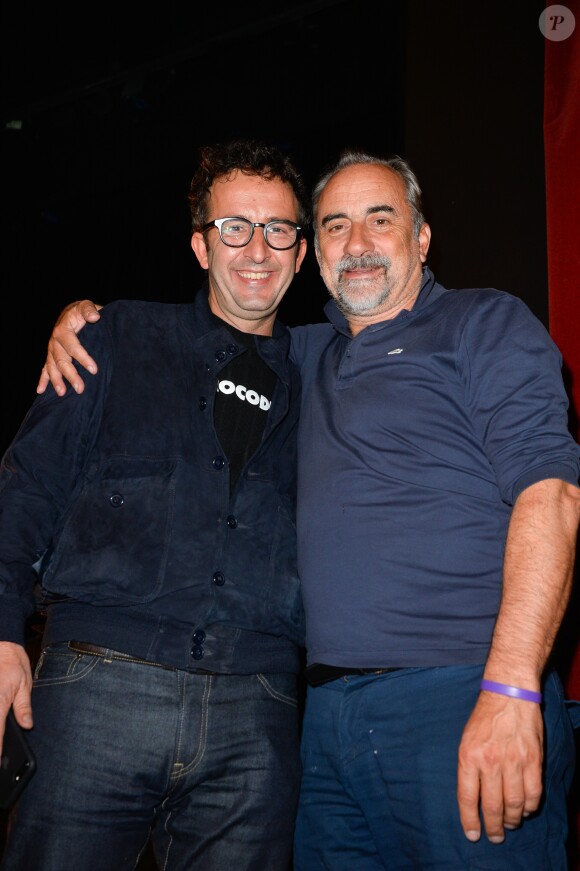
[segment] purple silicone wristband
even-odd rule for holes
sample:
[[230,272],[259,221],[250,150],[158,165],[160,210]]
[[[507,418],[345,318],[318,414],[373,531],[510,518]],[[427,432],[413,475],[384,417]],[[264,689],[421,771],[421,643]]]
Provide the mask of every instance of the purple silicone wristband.
[[536,703],[542,703],[542,693],[523,689],[505,684],[483,679],[480,684],[480,688],[487,691],[511,697]]

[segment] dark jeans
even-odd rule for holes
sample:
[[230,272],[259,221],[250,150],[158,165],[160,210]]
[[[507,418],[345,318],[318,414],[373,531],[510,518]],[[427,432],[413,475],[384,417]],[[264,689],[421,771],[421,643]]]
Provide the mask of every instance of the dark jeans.
[[349,676],[315,688],[308,687],[302,737],[303,777],[296,830],[295,871],[383,871],[566,871],[567,794],[573,775],[575,752],[572,727],[559,679],[552,673],[544,685],[545,761],[544,790],[541,810],[524,821],[517,830],[507,831],[503,845],[490,844],[484,833],[476,845],[467,840],[460,825],[457,800],[457,753],[463,728],[476,701],[482,667],[407,669],[380,676]]
[[216,676],[191,674],[71,652],[65,644],[46,648],[40,659],[32,697],[35,726],[28,736],[37,759],[37,770],[11,815],[8,841],[0,868],[4,871],[119,871],[135,868],[150,836],[158,867],[172,871],[199,868],[208,871],[285,871],[290,868],[293,831],[300,775],[297,682],[295,675]]

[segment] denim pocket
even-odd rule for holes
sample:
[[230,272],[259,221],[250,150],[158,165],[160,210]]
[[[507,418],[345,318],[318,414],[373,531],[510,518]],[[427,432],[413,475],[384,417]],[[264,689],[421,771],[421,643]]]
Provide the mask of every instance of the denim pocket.
[[520,846],[516,849],[508,850],[502,844],[498,851],[498,845],[489,845],[489,854],[467,862],[465,867],[470,871],[566,871],[568,866],[562,838],[548,839],[547,843],[541,842]]
[[34,671],[34,688],[75,682],[81,680],[90,674],[98,664],[98,658],[93,656],[85,656],[70,650],[65,642],[48,646],[42,650]]
[[257,674],[257,679],[262,686],[271,697],[279,701],[296,708],[298,704],[298,696],[296,676],[291,674]]
[[573,729],[580,729],[580,700],[565,700],[565,706],[568,712]]

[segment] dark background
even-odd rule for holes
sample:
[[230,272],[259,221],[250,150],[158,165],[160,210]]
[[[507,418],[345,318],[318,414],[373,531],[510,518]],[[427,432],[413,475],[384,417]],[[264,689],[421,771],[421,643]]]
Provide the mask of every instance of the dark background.
[[[543,146],[543,38],[537,23],[544,4],[526,0],[466,4],[460,0],[382,0],[378,2],[323,0],[282,5],[270,2],[193,4],[166,2],[148,8],[134,4],[61,5],[21,2],[4,5],[0,20],[2,76],[1,193],[4,244],[0,341],[3,349],[0,450],[8,444],[33,397],[51,327],[62,306],[75,298],[90,297],[104,304],[115,297],[188,301],[203,277],[189,245],[190,230],[186,196],[199,145],[237,136],[265,137],[291,152],[310,184],[345,145],[407,156],[420,178],[433,237],[429,263],[447,286],[493,285],[517,293],[547,324],[547,296]],[[281,317],[288,324],[320,320],[327,296],[311,253],[282,306]]]
[[[449,287],[490,285],[516,293],[548,325],[547,262],[543,130],[544,39],[537,22],[547,3],[534,0],[491,0],[477,5],[460,0],[314,0],[284,4],[269,2],[160,3],[36,4],[14,0],[0,12],[1,114],[2,296],[0,314],[2,416],[0,424],[0,453],[8,444],[33,398],[52,324],[66,302],[87,296],[104,304],[118,297],[188,302],[203,278],[189,244],[190,232],[186,197],[199,145],[240,136],[266,139],[291,152],[310,185],[345,146],[359,146],[382,154],[399,153],[410,161],[423,187],[426,213],[433,232],[429,263],[440,280]],[[282,305],[281,318],[289,324],[320,320],[326,295],[311,251]]]

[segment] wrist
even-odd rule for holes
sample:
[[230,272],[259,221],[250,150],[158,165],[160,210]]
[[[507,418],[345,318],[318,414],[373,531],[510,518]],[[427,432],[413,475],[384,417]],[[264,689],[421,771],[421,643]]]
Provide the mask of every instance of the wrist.
[[486,679],[482,679],[480,686],[481,690],[509,697],[516,699],[540,704],[542,701],[542,696],[541,692],[499,682]]

